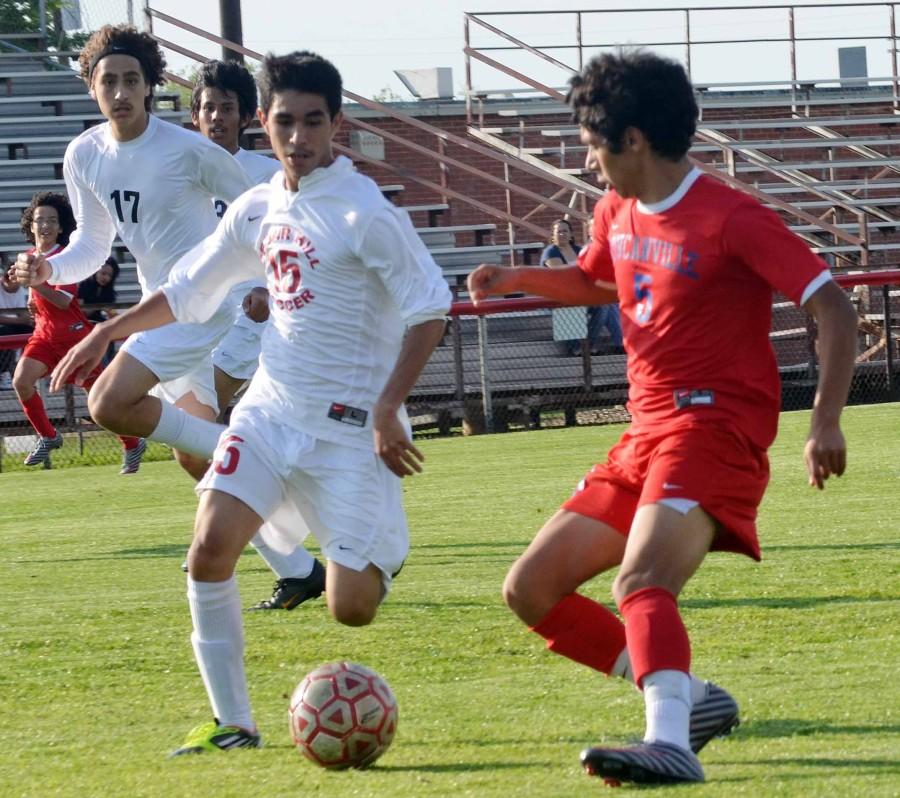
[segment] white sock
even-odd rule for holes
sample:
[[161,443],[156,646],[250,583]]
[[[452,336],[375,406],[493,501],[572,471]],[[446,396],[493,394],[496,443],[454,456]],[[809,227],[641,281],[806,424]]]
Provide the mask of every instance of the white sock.
[[691,689],[690,678],[687,673],[675,670],[661,670],[645,675],[643,679],[643,689],[645,704],[646,727],[645,742],[664,742],[676,745],[689,751],[689,726],[691,706]]
[[260,533],[259,532],[249,541],[257,552],[279,579],[290,578],[303,578],[308,576],[313,572],[314,558],[301,546],[296,546],[291,553],[285,555],[277,551],[265,543]]
[[217,446],[219,437],[225,426],[193,416],[165,401],[161,401],[161,414],[157,426],[147,438],[169,445],[180,451],[202,457],[211,458]]
[[223,582],[198,582],[187,576],[188,598],[194,629],[191,639],[200,673],[207,691],[213,713],[222,725],[235,725],[250,730],[256,730],[250,707],[243,661],[244,644],[240,600],[235,576]]
[[[622,678],[634,683],[634,675],[631,668],[630,657],[626,647],[620,654],[609,675]],[[706,698],[707,690],[706,681],[700,679],[693,674],[689,672],[691,692],[691,706],[695,705]]]

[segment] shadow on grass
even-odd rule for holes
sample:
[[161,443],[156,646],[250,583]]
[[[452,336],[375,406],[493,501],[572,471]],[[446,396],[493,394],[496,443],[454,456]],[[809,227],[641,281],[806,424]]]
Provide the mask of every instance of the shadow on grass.
[[752,737],[765,739],[829,734],[846,735],[878,735],[897,734],[900,730],[900,725],[895,724],[867,725],[838,725],[801,719],[768,719],[743,722],[735,733],[736,738]]
[[795,545],[791,544],[785,545],[768,545],[764,547],[764,552],[792,551],[856,551],[892,549],[900,549],[900,542],[876,542],[878,543],[842,544],[823,544],[807,545],[801,544]]
[[532,761],[525,763],[495,762],[487,763],[448,763],[444,764],[396,765],[376,765],[371,769],[376,772],[393,772],[458,773],[497,770],[530,769],[537,767],[558,767],[559,763],[555,761]]
[[719,609],[731,607],[752,607],[778,609],[801,609],[832,604],[857,604],[891,602],[896,601],[900,595],[876,595],[871,596],[813,596],[738,598],[697,598],[679,599],[679,606],[683,608],[700,609]]

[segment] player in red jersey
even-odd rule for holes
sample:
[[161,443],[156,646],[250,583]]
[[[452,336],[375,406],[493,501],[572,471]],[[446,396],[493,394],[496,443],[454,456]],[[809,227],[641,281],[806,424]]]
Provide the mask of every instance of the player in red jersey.
[[[592,244],[571,267],[557,270],[481,266],[469,277],[469,290],[476,303],[490,295],[525,292],[575,304],[594,305],[620,300],[630,388],[632,423],[603,464],[594,466],[562,508],[547,522],[508,573],[503,592],[509,607],[557,653],[600,671],[630,679],[643,691],[647,725],[643,743],[629,748],[589,748],[581,756],[586,771],[609,779],[651,783],[704,780],[697,753],[706,743],[738,725],[738,706],[725,690],[690,674],[690,642],[675,599],[710,550],[730,550],[760,558],[754,519],[769,476],[766,452],[775,435],[780,404],[779,374],[769,339],[773,290],[780,291],[813,315],[819,327],[820,374],[805,455],[810,484],[822,489],[827,478],[844,473],[847,449],[838,423],[851,380],[857,340],[855,312],[825,266],[774,214],[749,197],[698,171],[687,155],[698,115],[692,88],[682,66],[644,51],[600,55],[572,80],[568,99],[588,150],[587,167],[604,178],[611,188],[595,208]],[[619,566],[612,592],[621,616],[575,591],[588,579]]]
[[[26,344],[13,376],[14,387],[26,416],[39,437],[37,445],[24,461],[26,465],[39,465],[48,460],[52,450],[63,446],[63,437],[49,420],[41,396],[36,390],[37,381],[47,375],[73,346],[87,336],[92,326],[82,310],[77,298],[77,285],[55,285],[43,284],[31,287],[29,306],[35,319],[35,331]],[[65,195],[49,192],[37,193],[22,216],[21,231],[34,246],[31,251],[48,257],[64,249],[76,225],[72,209]],[[146,445],[142,438],[120,436],[125,452],[121,474],[137,473]],[[103,369],[98,366],[83,385],[87,391]]]

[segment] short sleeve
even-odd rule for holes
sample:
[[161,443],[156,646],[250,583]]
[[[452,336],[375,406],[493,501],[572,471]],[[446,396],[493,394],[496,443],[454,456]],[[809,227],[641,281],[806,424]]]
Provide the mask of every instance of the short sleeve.
[[812,252],[808,244],[789,230],[777,214],[753,201],[743,202],[730,214],[723,227],[723,245],[725,253],[739,259],[775,289],[800,306],[808,298],[810,286],[819,286],[828,279],[828,266]]
[[615,277],[614,268],[609,248],[609,226],[613,213],[614,192],[608,191],[606,195],[595,205],[592,229],[591,242],[580,250],[577,260],[578,267],[594,282],[615,283]]

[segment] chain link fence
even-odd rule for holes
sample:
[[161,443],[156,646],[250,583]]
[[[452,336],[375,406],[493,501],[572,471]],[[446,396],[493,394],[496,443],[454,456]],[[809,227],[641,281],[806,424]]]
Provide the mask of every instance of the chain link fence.
[[[425,437],[624,422],[628,421],[626,359],[616,338],[616,325],[591,327],[592,308],[552,308],[542,300],[527,298],[495,301],[484,315],[467,302],[455,303],[444,339],[435,351],[407,402],[417,437]],[[900,290],[889,285],[872,284],[846,288],[860,315],[857,364],[850,400],[853,404],[900,400],[900,381],[897,377],[897,346],[900,335],[894,321],[900,317]],[[818,373],[815,326],[804,312],[785,300],[773,305],[772,341],[782,378],[783,409],[792,410],[812,407]],[[90,419],[83,390],[70,387],[62,393],[47,395],[45,381],[42,388],[49,417],[65,437],[65,445],[51,454],[52,467],[119,463],[123,455],[118,438],[96,427]],[[0,470],[27,470],[22,461],[37,441],[12,390],[0,390]],[[171,451],[160,444],[151,444],[144,460],[171,459]],[[0,339],[0,349],[17,339]]]

